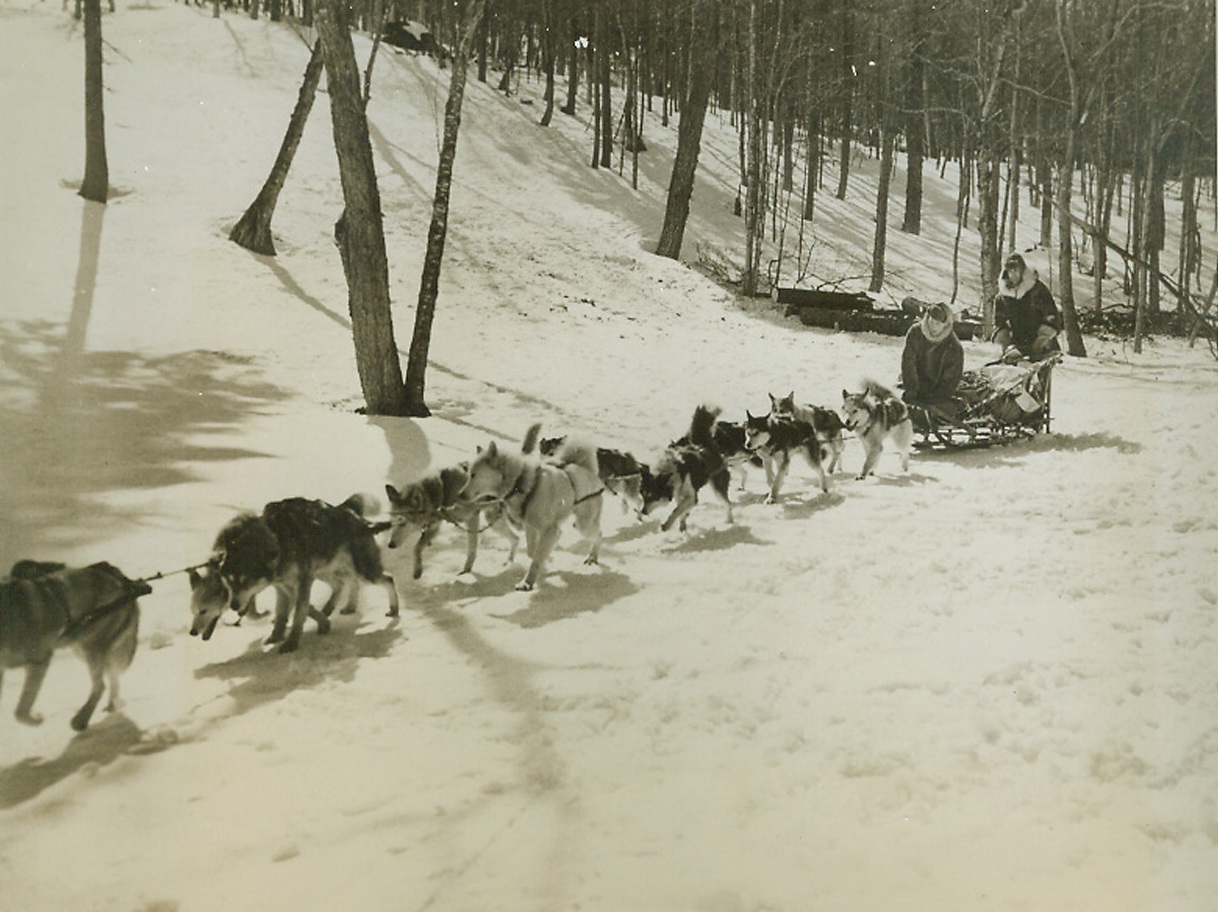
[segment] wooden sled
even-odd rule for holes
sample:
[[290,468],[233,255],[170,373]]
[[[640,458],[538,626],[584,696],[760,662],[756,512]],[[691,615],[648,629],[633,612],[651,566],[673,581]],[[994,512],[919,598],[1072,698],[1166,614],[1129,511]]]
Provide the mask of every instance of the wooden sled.
[[1054,353],[1039,361],[988,365],[978,371],[967,372],[958,396],[942,407],[909,405],[916,433],[915,447],[922,449],[958,449],[993,446],[1050,432],[1051,418],[1052,367],[1062,360],[1061,353]]

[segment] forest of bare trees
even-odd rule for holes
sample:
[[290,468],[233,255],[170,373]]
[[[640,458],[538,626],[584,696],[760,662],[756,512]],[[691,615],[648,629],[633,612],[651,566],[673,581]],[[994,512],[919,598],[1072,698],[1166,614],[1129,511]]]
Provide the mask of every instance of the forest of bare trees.
[[[832,192],[842,199],[851,193],[850,157],[860,146],[872,150],[882,163],[870,287],[883,288],[886,232],[920,233],[923,169],[958,165],[958,230],[976,231],[982,249],[977,262],[956,264],[979,279],[981,300],[962,303],[980,310],[988,324],[1004,251],[1038,245],[1054,252],[1069,352],[1083,356],[1082,320],[1103,315],[1102,278],[1120,276],[1136,319],[1135,344],[1165,310],[1196,326],[1213,306],[1215,286],[1203,287],[1197,199],[1215,191],[1215,9],[1210,0],[594,0],[353,0],[345,6],[350,27],[375,35],[390,20],[424,22],[436,38],[442,65],[469,56],[470,75],[511,95],[523,78],[545,83],[543,129],[558,112],[590,119],[588,166],[614,170],[635,184],[649,124],[679,117],[678,147],[656,253],[679,257],[697,165],[703,118],[709,109],[727,117],[739,134],[740,289],[745,294],[763,293],[773,277],[763,252],[765,239],[782,244],[776,210],[795,196],[803,221],[814,221],[830,153],[840,162]],[[307,26],[329,4],[315,0],[246,1],[249,15],[296,19]],[[887,218],[896,157],[904,158],[903,213]],[[1178,199],[1177,249],[1166,250],[1165,198]],[[1039,236],[1017,236],[1021,206],[1039,209]],[[263,252],[273,251],[265,218],[256,231]],[[410,371],[416,399],[422,395],[421,365]],[[1119,233],[1113,229],[1113,211],[1127,213]],[[1075,287],[1077,273],[1094,277],[1089,287]],[[416,339],[411,352],[426,352],[426,339]]]

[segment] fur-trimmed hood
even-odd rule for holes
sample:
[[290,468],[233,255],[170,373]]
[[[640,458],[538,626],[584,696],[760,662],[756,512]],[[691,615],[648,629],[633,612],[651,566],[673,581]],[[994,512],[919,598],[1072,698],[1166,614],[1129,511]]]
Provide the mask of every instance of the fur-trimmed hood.
[[1039,280],[1039,274],[1037,270],[1029,266],[1025,268],[1022,280],[1015,289],[1008,289],[1004,284],[1002,288],[1002,293],[1014,298],[1018,300],[1026,296],[1032,289]]

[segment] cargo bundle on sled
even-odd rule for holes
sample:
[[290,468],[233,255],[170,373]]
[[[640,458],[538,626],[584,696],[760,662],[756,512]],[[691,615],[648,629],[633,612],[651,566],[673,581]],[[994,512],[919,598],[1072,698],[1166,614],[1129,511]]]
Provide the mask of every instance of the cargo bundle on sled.
[[914,442],[916,447],[933,449],[981,447],[1004,443],[1050,431],[1052,370],[1063,356],[1056,352],[1036,362],[996,363],[965,373],[952,399],[931,404],[911,404],[909,410],[919,439]]

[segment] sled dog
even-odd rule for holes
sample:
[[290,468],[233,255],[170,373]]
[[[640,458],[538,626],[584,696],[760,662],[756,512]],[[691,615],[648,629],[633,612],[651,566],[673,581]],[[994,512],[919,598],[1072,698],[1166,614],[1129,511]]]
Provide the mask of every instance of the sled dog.
[[[360,582],[382,585],[387,591],[390,616],[398,616],[398,598],[392,578],[385,573],[374,534],[387,526],[369,523],[364,514],[375,507],[375,498],[356,494],[339,506],[298,497],[266,504],[261,514],[242,512],[222,528],[215,541],[211,563],[201,571],[190,571],[192,623],[190,634],[209,639],[226,608],[231,608],[243,617],[260,591],[273,586],[276,591],[275,618],[267,644],[281,643],[280,653],[297,649],[306,616],[313,617],[322,635],[330,630],[329,616],[336,606],[344,606],[344,613],[353,612]],[[329,584],[333,594],[322,611],[315,610],[309,602],[314,579]]]
[[520,538],[509,522],[506,511],[500,503],[483,508],[466,497],[464,492],[469,481],[469,462],[465,461],[440,470],[398,490],[390,484],[386,486],[393,526],[387,547],[396,549],[416,535],[413,551],[413,578],[420,578],[423,571],[422,554],[435,538],[442,524],[446,520],[464,529],[467,535],[466,561],[460,573],[471,573],[476,557],[481,524],[493,530],[509,541],[508,563],[514,560]]
[[[605,489],[622,500],[624,510],[633,510],[636,514],[642,511],[643,503],[640,491],[642,471],[642,463],[630,453],[620,449],[596,447],[598,474]],[[543,456],[552,456],[557,453],[567,440],[565,436],[541,439],[538,449]]]
[[[469,479],[464,495],[469,500],[482,506],[502,504],[512,522],[525,530],[526,546],[531,562],[525,577],[516,588],[525,591],[533,589],[544,575],[546,562],[560,535],[562,522],[573,516],[578,532],[591,544],[585,564],[598,563],[601,537],[600,524],[604,486],[600,479],[595,447],[567,441],[550,457],[541,459],[529,453],[514,453],[500,448],[493,442],[478,451],[470,466]],[[538,432],[530,427],[530,436]]]
[[828,477],[822,462],[822,445],[814,426],[789,414],[772,411],[764,416],[755,416],[746,411],[746,446],[761,456],[770,486],[765,503],[776,503],[794,454],[800,454],[819,476],[821,491],[828,494]]
[[862,479],[872,473],[883,448],[885,440],[890,440],[901,457],[902,470],[907,472],[913,441],[913,426],[906,404],[885,387],[866,379],[863,391],[856,393],[843,390],[842,414],[846,428],[855,434],[864,447],[865,459],[858,478]]
[[663,504],[672,503],[673,510],[660,526],[666,532],[677,522],[681,531],[686,531],[688,514],[697,503],[699,491],[708,483],[727,507],[727,523],[733,522],[733,507],[730,497],[730,475],[728,467],[715,443],[713,429],[720,411],[701,404],[695,409],[688,434],[669,445],[657,460],[654,468],[643,467],[641,490],[644,504],[643,514],[648,515]]
[[821,446],[821,462],[828,462],[827,471],[834,473],[839,470],[841,455],[844,449],[844,424],[838,413],[828,408],[807,404],[797,405],[793,391],[786,396],[777,398],[770,393],[771,407],[771,414],[781,416],[785,415],[810,424],[815,430],[817,438]]
[[20,723],[39,725],[43,718],[32,711],[55,649],[73,647],[88,666],[92,686],[86,701],[71,719],[71,727],[78,732],[86,729],[108,681],[110,697],[107,710],[119,707],[119,677],[130,665],[136,652],[139,617],[138,598],[152,591],[145,581],[131,580],[110,563],[101,562],[74,569],[58,563],[18,561],[9,578],[0,583],[0,679],[5,668],[26,667],[25,677],[15,714]]

